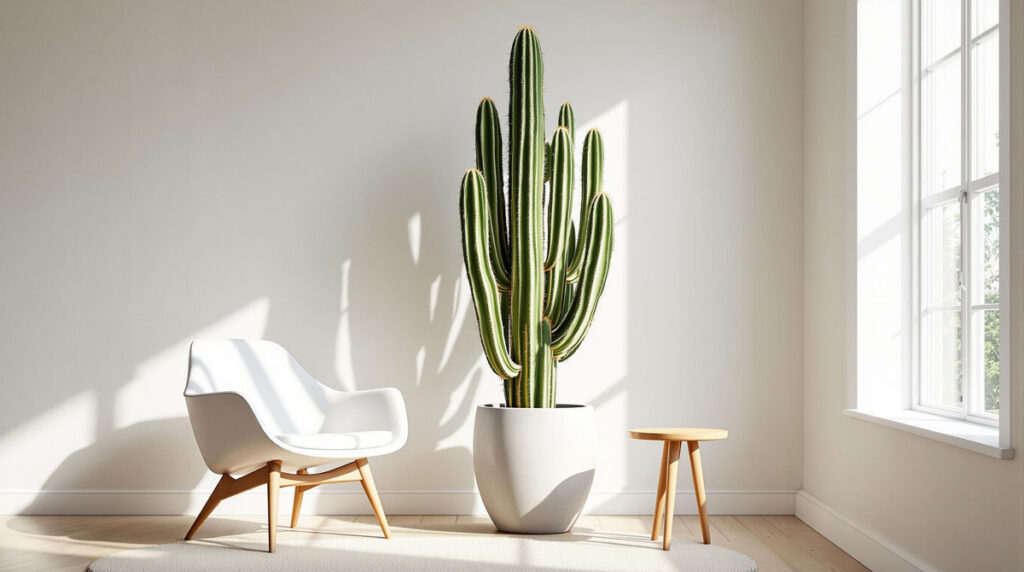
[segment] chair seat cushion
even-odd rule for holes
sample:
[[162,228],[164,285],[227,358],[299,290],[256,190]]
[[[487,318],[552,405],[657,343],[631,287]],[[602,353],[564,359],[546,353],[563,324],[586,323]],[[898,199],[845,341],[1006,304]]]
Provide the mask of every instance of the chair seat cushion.
[[286,434],[276,435],[277,439],[288,445],[307,449],[330,450],[346,450],[372,448],[387,445],[393,440],[393,433],[389,431],[358,431],[346,433]]

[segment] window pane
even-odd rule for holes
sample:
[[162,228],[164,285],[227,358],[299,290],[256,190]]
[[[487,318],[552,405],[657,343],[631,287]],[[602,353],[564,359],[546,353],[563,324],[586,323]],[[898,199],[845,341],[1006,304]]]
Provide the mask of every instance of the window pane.
[[971,35],[974,37],[997,24],[999,20],[999,0],[972,0],[972,30]]
[[961,66],[959,53],[926,73],[922,82],[921,95],[922,119],[921,117],[923,195],[927,196],[962,184],[961,175],[962,154],[961,140]]
[[972,47],[972,95],[971,100],[973,129],[972,140],[972,177],[976,179],[999,171],[999,35],[997,30],[983,38],[979,43]]
[[961,0],[922,0],[921,29],[922,66],[927,67],[959,46],[961,42]]
[[954,201],[929,209],[925,214],[922,223],[922,286],[923,300],[925,308],[959,305],[961,298],[960,275],[961,243],[961,226],[959,202]]
[[[964,350],[969,366],[966,373],[965,390],[970,396],[971,414],[983,414],[998,415],[999,385],[999,309],[976,309],[971,312],[970,332],[967,345]],[[971,291],[973,304],[999,304],[999,189],[973,194],[971,200]]]
[[927,404],[959,408],[963,402],[963,360],[961,312],[959,304],[962,298],[960,274],[961,250],[961,220],[960,201],[954,200],[927,210],[922,221],[922,293],[924,305],[921,326],[922,401]]
[[983,193],[981,218],[982,224],[982,270],[981,275],[983,283],[981,289],[983,296],[982,304],[999,304],[999,240],[1000,236],[999,225],[999,192],[998,188]]
[[984,354],[983,358],[984,376],[984,410],[988,413],[998,415],[1000,394],[999,375],[1000,366],[999,353],[999,322],[1000,315],[998,310],[985,310],[984,315]]
[[925,311],[922,322],[922,400],[925,404],[960,408],[963,403],[963,374],[961,314],[958,310],[942,311]]

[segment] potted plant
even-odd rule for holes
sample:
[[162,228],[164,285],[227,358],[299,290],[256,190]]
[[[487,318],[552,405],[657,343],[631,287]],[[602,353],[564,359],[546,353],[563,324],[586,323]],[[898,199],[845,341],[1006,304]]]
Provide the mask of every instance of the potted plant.
[[542,57],[537,35],[527,26],[519,31],[512,45],[510,65],[508,197],[506,201],[502,140],[497,109],[489,97],[480,101],[476,118],[476,168],[467,170],[462,180],[460,206],[463,252],[484,351],[490,367],[503,380],[505,404],[483,405],[477,408],[474,433],[474,468],[480,493],[492,521],[501,531],[523,533],[558,533],[569,531],[581,512],[593,482],[595,426],[592,406],[557,403],[555,397],[557,364],[574,354],[586,336],[606,281],[613,241],[613,214],[608,196],[602,191],[603,145],[599,131],[589,130],[583,144],[579,233],[572,219],[574,184],[574,113],[568,102],[561,106],[552,140],[545,143]]

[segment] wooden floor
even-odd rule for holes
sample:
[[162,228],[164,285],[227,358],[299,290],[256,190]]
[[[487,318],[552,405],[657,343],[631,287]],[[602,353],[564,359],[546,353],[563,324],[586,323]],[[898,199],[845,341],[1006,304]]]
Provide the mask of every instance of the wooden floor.
[[[0,571],[25,570],[84,570],[91,561],[108,554],[135,547],[179,541],[190,525],[192,516],[0,516]],[[711,516],[712,543],[747,554],[756,561],[761,571],[839,571],[868,570],[858,562],[794,516]],[[448,531],[485,534],[495,532],[486,516],[391,516],[392,534],[429,534],[433,531]],[[651,516],[583,516],[577,524],[575,530],[636,535],[650,535]],[[207,538],[259,530],[267,525],[260,517],[219,517],[215,515],[204,526],[196,538]],[[300,519],[299,527],[321,530],[379,529],[373,516],[305,516]],[[700,527],[696,516],[676,516],[673,538],[700,540]]]

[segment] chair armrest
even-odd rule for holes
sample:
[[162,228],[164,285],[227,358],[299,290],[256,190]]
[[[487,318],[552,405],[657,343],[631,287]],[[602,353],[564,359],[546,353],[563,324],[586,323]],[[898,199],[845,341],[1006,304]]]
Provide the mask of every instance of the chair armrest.
[[406,407],[401,393],[396,387],[366,390],[342,392],[337,395],[327,409],[322,432],[340,433],[359,431],[391,431],[399,442],[404,444],[408,434]]

